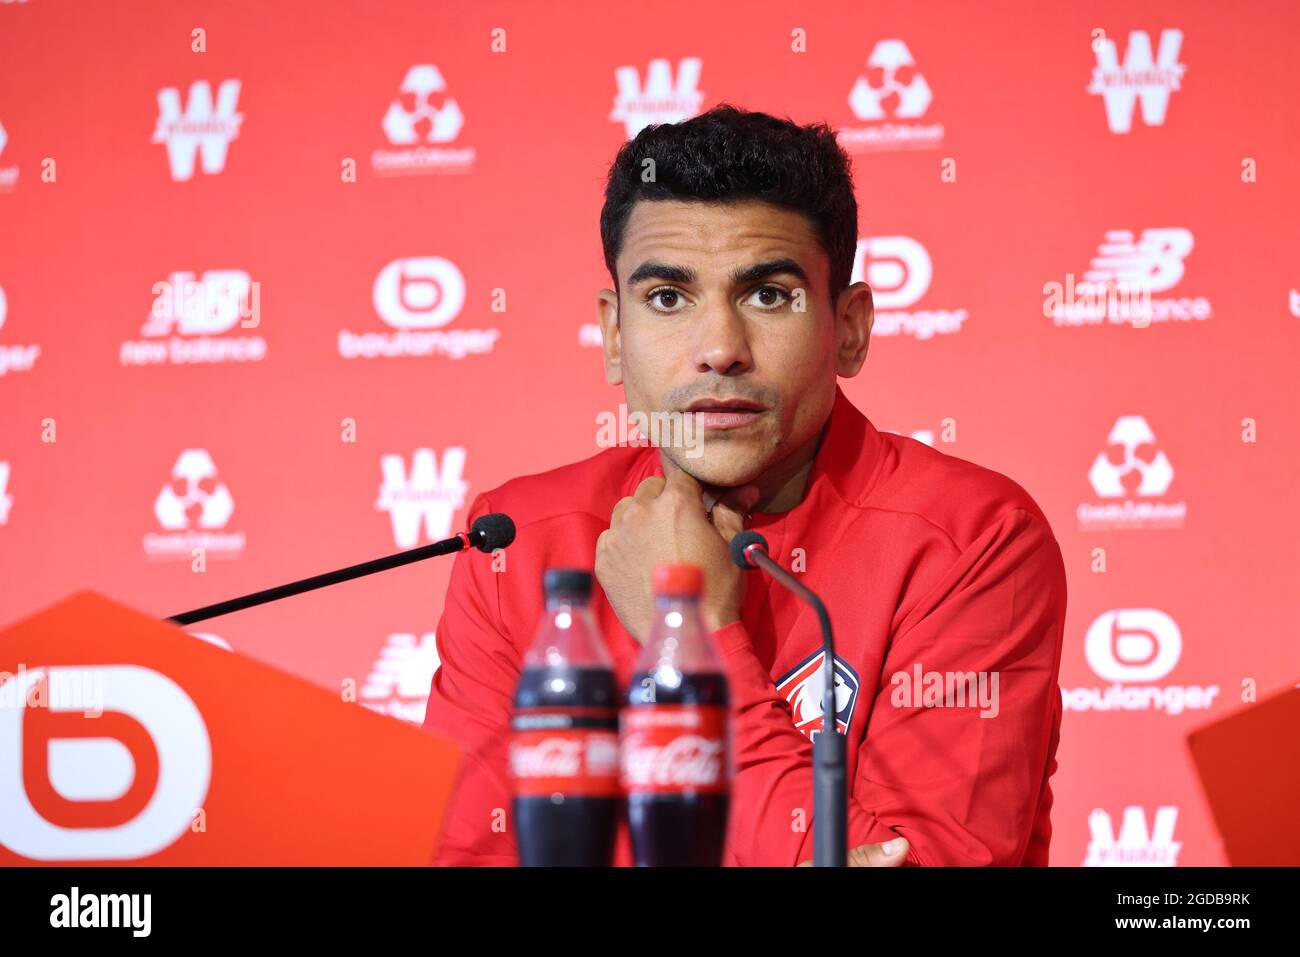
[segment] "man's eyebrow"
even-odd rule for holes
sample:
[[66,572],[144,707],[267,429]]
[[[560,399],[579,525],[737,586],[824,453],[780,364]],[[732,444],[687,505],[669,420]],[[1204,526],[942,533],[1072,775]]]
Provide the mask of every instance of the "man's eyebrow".
[[630,274],[627,280],[629,286],[634,285],[642,280],[654,278],[669,282],[688,284],[695,282],[697,277],[696,273],[691,268],[655,261],[649,261],[642,264]]
[[733,284],[741,285],[750,283],[779,274],[789,274],[796,277],[807,285],[808,279],[806,272],[793,258],[784,257],[758,263],[753,265],[735,270],[731,273],[730,278]]

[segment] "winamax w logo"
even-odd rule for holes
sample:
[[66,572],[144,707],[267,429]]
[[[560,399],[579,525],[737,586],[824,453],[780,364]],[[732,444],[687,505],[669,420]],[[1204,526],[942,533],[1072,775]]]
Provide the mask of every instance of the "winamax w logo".
[[1183,35],[1179,29],[1166,29],[1161,32],[1157,57],[1153,60],[1150,37],[1146,31],[1134,31],[1129,34],[1124,63],[1120,65],[1115,41],[1107,37],[1099,37],[1092,43],[1097,63],[1087,90],[1089,94],[1103,96],[1108,125],[1112,133],[1126,134],[1131,131],[1135,104],[1140,99],[1143,122],[1148,126],[1163,126],[1171,92],[1179,90],[1186,67],[1178,61]]
[[172,470],[170,481],[164,485],[154,502],[154,513],[165,533],[149,533],[144,536],[144,549],[147,557],[168,559],[190,559],[197,548],[212,557],[238,558],[246,546],[245,532],[224,531],[234,511],[234,500],[226,484],[218,479],[216,465],[206,449],[188,449],[181,452]]
[[11,468],[10,463],[0,461],[0,525],[7,524],[13,501],[12,495],[8,493],[8,485]]
[[882,236],[863,239],[858,241],[852,277],[852,282],[865,281],[871,286],[876,310],[873,337],[907,335],[923,341],[937,334],[956,334],[968,318],[967,309],[910,310],[924,297],[931,284],[933,272],[930,254],[917,240],[904,236]]
[[369,709],[418,725],[423,724],[433,677],[440,663],[433,632],[427,632],[420,636],[410,633],[398,633],[390,634],[385,645],[360,691],[360,702]]
[[648,65],[644,88],[636,66],[621,66],[614,69],[617,91],[609,117],[611,121],[624,123],[628,139],[632,139],[644,128],[653,124],[681,122],[698,114],[705,96],[698,88],[703,62],[699,57],[687,57],[679,61],[675,79],[670,61],[666,59],[654,59]]
[[1074,274],[1068,274],[1066,283],[1048,283],[1043,290],[1047,295],[1043,311],[1058,326],[1098,325],[1105,322],[1142,328],[1156,322],[1206,320],[1213,316],[1212,306],[1205,297],[1157,297],[1178,285],[1185,273],[1185,260],[1194,247],[1193,233],[1185,227],[1145,228],[1138,239],[1132,230],[1109,230],[1080,282],[1075,283]]
[[255,328],[260,322],[260,283],[253,282],[247,272],[240,270],[209,270],[197,279],[194,272],[176,272],[152,286],[156,297],[141,332],[145,339],[124,341],[119,348],[119,361],[122,366],[144,366],[170,363],[178,365],[260,361],[266,356],[266,340],[259,336],[222,336],[238,324],[244,328]]
[[845,148],[858,151],[875,151],[909,149],[935,149],[941,145],[944,135],[943,123],[920,124],[897,121],[918,120],[925,115],[933,99],[932,91],[924,76],[917,71],[910,51],[902,39],[888,39],[877,42],[866,62],[867,74],[858,77],[848,96],[848,102],[855,116],[869,125],[841,129],[837,136]]
[[1084,656],[1098,678],[1112,682],[1107,688],[1093,687],[1062,688],[1062,704],[1065,711],[1161,711],[1168,715],[1210,708],[1221,689],[1217,686],[1156,684],[1173,670],[1181,656],[1183,641],[1179,626],[1166,612],[1152,608],[1109,610],[1094,620],[1084,638]]
[[[10,372],[21,372],[30,371],[41,352],[41,346],[34,344],[29,345],[0,345],[0,377]],[[7,317],[8,303],[4,289],[0,286],[0,329],[3,329]]]
[[1173,840],[1178,810],[1176,806],[1161,806],[1156,809],[1153,828],[1149,828],[1144,808],[1140,806],[1129,806],[1124,809],[1119,835],[1115,836],[1112,817],[1103,809],[1094,809],[1089,816],[1090,840],[1083,866],[1097,867],[1136,866],[1151,867],[1176,865],[1182,842]]
[[422,525],[429,542],[450,537],[454,514],[463,505],[468,485],[462,478],[466,457],[465,448],[451,447],[444,451],[440,469],[433,448],[415,449],[409,476],[402,456],[396,454],[384,455],[381,459],[382,482],[376,506],[377,510],[390,512],[395,542],[401,548],[411,548],[419,543]]
[[401,85],[399,98],[392,101],[382,120],[383,132],[394,149],[374,151],[371,156],[372,169],[379,175],[391,176],[471,171],[477,151],[471,146],[450,147],[442,144],[452,143],[460,134],[465,118],[455,98],[447,94],[447,82],[435,64],[419,64],[409,69]]
[[165,88],[158,93],[159,116],[152,143],[165,143],[173,181],[190,181],[193,177],[197,158],[201,156],[203,172],[211,176],[223,172],[230,142],[238,136],[243,117],[236,110],[241,85],[239,80],[226,80],[221,83],[214,106],[210,84],[206,80],[192,83],[183,113],[178,88]]
[[1144,417],[1137,415],[1127,415],[1118,417],[1107,439],[1107,447],[1097,454],[1088,473],[1089,481],[1096,495],[1113,501],[1081,503],[1076,510],[1080,529],[1089,531],[1181,528],[1186,521],[1187,502],[1148,501],[1165,497],[1174,477],[1174,469],[1168,457],[1156,444],[1156,437]]
[[377,276],[372,291],[374,309],[381,319],[396,331],[387,333],[372,332],[359,334],[341,329],[337,342],[340,355],[345,359],[364,358],[442,355],[454,360],[491,351],[500,335],[500,329],[440,329],[458,317],[466,301],[466,285],[463,275],[454,263],[442,257],[414,257],[394,260],[386,265]]
[[[16,184],[19,173],[19,168],[16,164],[11,166],[0,165],[0,191],[7,191],[13,189]],[[4,151],[8,141],[8,135],[2,123],[0,123],[0,157],[3,157]]]

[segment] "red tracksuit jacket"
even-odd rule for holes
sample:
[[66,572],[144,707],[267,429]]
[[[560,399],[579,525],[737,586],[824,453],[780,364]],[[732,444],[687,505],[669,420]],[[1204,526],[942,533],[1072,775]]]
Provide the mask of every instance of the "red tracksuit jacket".
[[[802,579],[826,603],[835,629],[838,725],[848,735],[849,847],[902,835],[910,841],[909,863],[927,865],[1046,865],[1050,835],[1051,790],[1061,715],[1058,675],[1067,594],[1062,559],[1047,520],[1026,492],[1002,475],[938,452],[915,440],[877,431],[838,388],[830,426],[813,466],[805,499],[786,514],[755,513],[745,525],[765,535],[775,560],[803,565]],[[507,571],[493,572],[491,557],[472,551],[457,555],[436,640],[441,662],[432,684],[424,728],[457,741],[465,751],[459,783],[448,811],[438,864],[515,864],[506,760],[511,703],[522,660],[544,610],[541,577],[548,567],[593,567],[596,537],[607,527],[614,504],[650,475],[663,475],[656,448],[620,447],[545,473],[515,479],[474,499],[469,517],[504,511],[517,523],[518,539],[505,553]],[[740,619],[711,635],[729,671],[734,772],[726,864],[791,866],[812,858],[812,748],[807,734],[821,727],[820,698],[807,683],[820,664],[821,637],[812,609],[763,573],[751,572]],[[625,686],[640,647],[624,629],[597,586],[592,608]],[[940,676],[984,672],[987,705],[938,706],[922,692]],[[619,860],[627,863],[627,841],[620,839]]]

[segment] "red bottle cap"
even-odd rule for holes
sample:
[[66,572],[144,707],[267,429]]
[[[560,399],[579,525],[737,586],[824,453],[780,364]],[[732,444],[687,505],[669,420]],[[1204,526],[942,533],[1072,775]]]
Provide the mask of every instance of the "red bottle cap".
[[657,566],[653,576],[654,594],[690,597],[700,596],[703,585],[703,572],[699,566],[691,563],[670,563]]

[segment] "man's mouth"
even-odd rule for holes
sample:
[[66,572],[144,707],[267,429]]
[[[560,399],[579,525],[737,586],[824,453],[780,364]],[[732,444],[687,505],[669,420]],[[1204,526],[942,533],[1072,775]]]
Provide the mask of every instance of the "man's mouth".
[[755,401],[743,399],[719,399],[706,397],[693,401],[685,410],[688,414],[692,415],[697,426],[704,429],[735,429],[754,423],[767,411],[766,407]]

